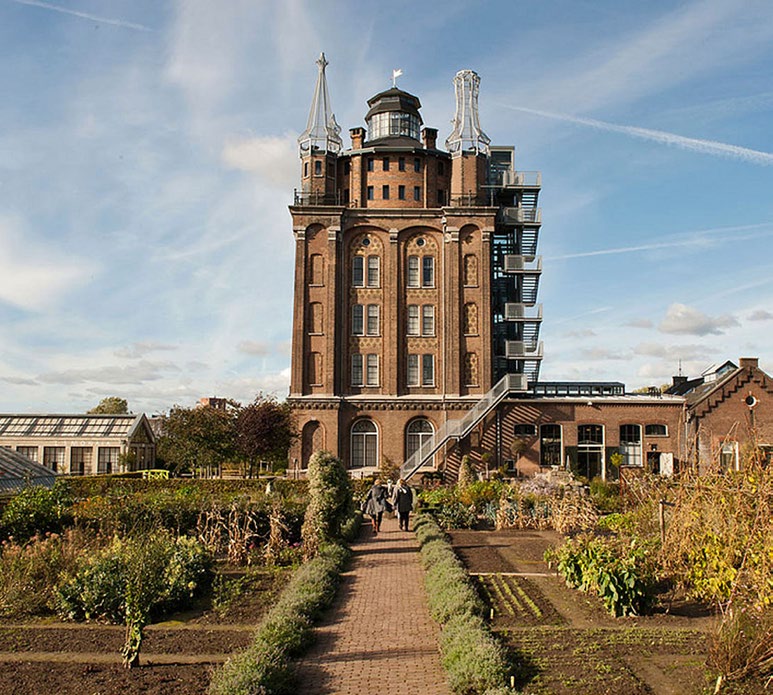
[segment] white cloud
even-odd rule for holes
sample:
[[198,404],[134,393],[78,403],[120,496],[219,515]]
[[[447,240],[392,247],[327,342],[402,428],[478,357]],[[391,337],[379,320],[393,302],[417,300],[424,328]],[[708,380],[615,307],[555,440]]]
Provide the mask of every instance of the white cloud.
[[597,348],[592,348],[582,349],[580,352],[581,358],[586,360],[593,361],[622,360],[628,359],[623,354],[603,348],[595,347]]
[[708,358],[714,351],[703,345],[666,345],[662,343],[640,343],[633,347],[634,353],[638,355],[663,358],[672,361],[676,359],[687,360],[694,360]]
[[125,366],[109,365],[77,369],[69,369],[41,374],[38,378],[40,382],[52,384],[79,384],[87,382],[100,382],[104,384],[119,385],[127,385],[160,380],[170,372],[180,372],[179,367],[171,362],[159,362],[141,361],[134,364]]
[[763,309],[755,310],[747,317],[749,321],[767,321],[773,319],[773,313]]
[[299,176],[299,163],[296,136],[286,135],[281,137],[257,137],[228,140],[224,146],[222,152],[222,162],[231,168],[256,173],[266,183],[281,188],[286,191],[291,189],[297,183]]
[[177,349],[177,346],[154,342],[136,342],[129,346],[117,349],[114,353],[116,357],[128,359],[137,359],[143,357],[150,352],[163,351],[172,351]]
[[653,323],[650,319],[640,318],[638,319],[633,319],[625,323],[625,325],[630,327],[648,329],[653,327]]
[[267,343],[262,341],[241,341],[237,347],[240,352],[251,355],[264,356],[269,353],[269,348]]
[[674,303],[669,307],[663,320],[657,328],[663,333],[697,335],[703,336],[711,334],[720,335],[724,333],[724,329],[739,325],[738,320],[729,315],[711,317],[692,307],[678,303]]
[[88,281],[89,276],[99,273],[98,262],[82,260],[68,254],[49,243],[45,245],[30,233],[23,233],[16,222],[8,218],[0,218],[0,300],[19,308],[36,311],[51,307],[60,302],[68,292]]
[[584,329],[569,331],[565,334],[566,337],[577,338],[584,338],[597,336],[594,330],[587,328],[589,329]]

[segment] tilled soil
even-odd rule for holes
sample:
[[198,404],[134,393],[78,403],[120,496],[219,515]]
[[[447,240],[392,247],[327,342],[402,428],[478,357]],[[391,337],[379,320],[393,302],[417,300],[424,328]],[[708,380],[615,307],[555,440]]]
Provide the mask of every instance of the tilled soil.
[[598,598],[569,588],[543,561],[544,550],[563,541],[558,533],[547,531],[458,531],[450,532],[454,547],[475,580],[482,596],[492,610],[491,623],[509,647],[516,687],[524,694],[577,695],[635,695],[654,694],[695,695],[712,692],[714,684],[705,665],[714,618],[706,611],[692,605],[677,604],[661,606],[651,617],[615,618],[606,611]]
[[248,645],[258,622],[286,581],[286,575],[280,572],[257,579],[224,610],[216,613],[206,602],[192,610],[172,616],[168,621],[148,626],[145,631],[139,667],[129,671],[122,667],[120,652],[124,642],[125,630],[122,626],[83,623],[57,623],[39,620],[22,623],[0,622],[0,694],[39,695],[46,692],[61,695],[126,695],[130,693],[185,694],[205,693],[213,670],[234,651]]

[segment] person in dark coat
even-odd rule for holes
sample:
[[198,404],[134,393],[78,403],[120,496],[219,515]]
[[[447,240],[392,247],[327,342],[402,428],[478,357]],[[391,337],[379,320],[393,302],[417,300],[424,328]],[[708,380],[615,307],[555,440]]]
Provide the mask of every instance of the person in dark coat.
[[393,492],[393,506],[398,518],[400,529],[407,531],[409,530],[409,516],[413,506],[413,493],[411,489],[402,478],[400,478]]
[[377,534],[380,530],[383,514],[387,506],[387,492],[386,487],[382,485],[380,480],[376,479],[373,485],[369,491],[365,500],[364,512],[370,516],[374,533]]

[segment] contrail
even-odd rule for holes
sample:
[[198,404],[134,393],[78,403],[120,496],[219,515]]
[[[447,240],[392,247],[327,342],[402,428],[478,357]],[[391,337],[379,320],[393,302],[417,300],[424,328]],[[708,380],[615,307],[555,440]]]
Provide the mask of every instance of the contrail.
[[86,19],[100,23],[112,25],[135,30],[149,32],[154,30],[146,26],[122,20],[107,18],[84,12],[74,10],[38,0],[8,0],[17,4],[38,7]]
[[[633,246],[604,249],[553,256],[548,260],[560,260],[598,256],[613,255],[671,248],[696,246],[701,247],[715,242],[709,237],[719,234],[726,234],[730,232],[750,232],[742,236],[736,235],[732,237],[732,241],[744,240],[761,236],[769,236],[772,232],[751,232],[751,230],[768,229],[772,226],[770,222],[702,230],[694,233],[691,237],[670,241],[663,241]],[[719,239],[724,242],[730,239]]]
[[504,107],[509,109],[553,119],[584,125],[603,131],[616,132],[685,149],[713,155],[717,155],[757,164],[769,166],[773,165],[773,154],[721,142],[691,138],[668,132],[631,126],[621,125],[598,120],[510,105],[499,103]]

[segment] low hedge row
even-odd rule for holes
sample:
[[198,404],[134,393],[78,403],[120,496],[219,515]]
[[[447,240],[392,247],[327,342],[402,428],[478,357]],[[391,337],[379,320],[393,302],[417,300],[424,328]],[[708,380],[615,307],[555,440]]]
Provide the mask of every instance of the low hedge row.
[[[209,695],[282,695],[296,692],[290,658],[303,652],[311,644],[313,623],[333,601],[341,573],[350,555],[348,548],[338,544],[329,544],[321,548],[318,555],[298,569],[277,602],[260,624],[251,645],[247,649],[232,656],[214,675],[209,688]],[[358,532],[362,517],[358,512],[345,526],[341,536],[350,541]]]
[[504,650],[492,634],[483,618],[484,606],[471,584],[467,574],[435,520],[428,515],[419,515],[415,525],[422,564],[426,571],[426,585],[431,616],[441,625],[440,646],[441,660],[453,692],[468,695],[493,695],[507,691],[508,666]]

